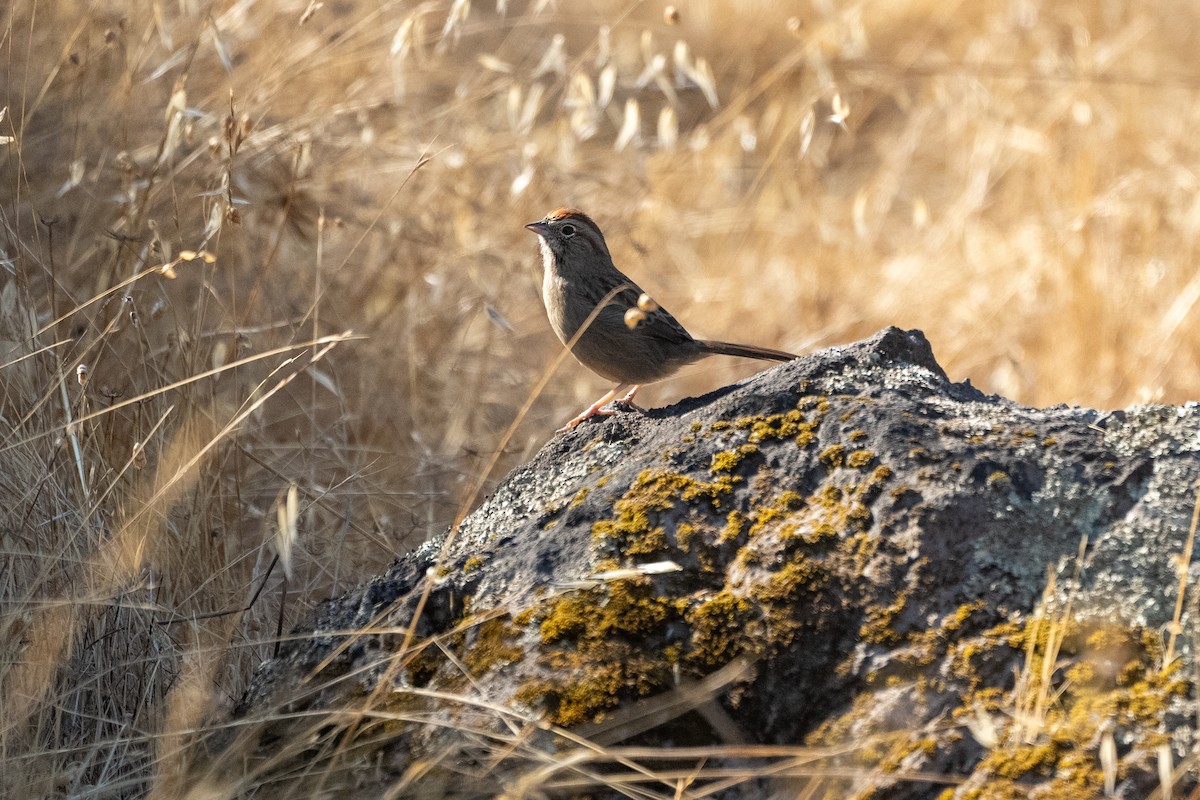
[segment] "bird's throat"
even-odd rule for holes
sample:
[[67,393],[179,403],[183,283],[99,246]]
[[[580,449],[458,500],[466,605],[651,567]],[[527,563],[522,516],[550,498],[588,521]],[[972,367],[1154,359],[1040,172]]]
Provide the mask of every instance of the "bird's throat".
[[554,257],[543,243],[543,249],[545,253],[545,267],[543,281],[543,299],[549,321],[559,340],[566,344],[574,333],[574,328],[568,331],[568,323],[566,311],[563,301],[566,292],[565,279],[554,269]]

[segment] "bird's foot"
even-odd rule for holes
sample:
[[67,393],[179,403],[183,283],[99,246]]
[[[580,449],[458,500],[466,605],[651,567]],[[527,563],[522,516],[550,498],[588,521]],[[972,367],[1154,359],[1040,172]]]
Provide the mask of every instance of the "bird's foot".
[[609,416],[614,415],[617,411],[597,406],[594,404],[560,428],[556,433],[564,433],[570,431],[589,418],[600,416]]
[[619,412],[615,410],[603,408],[625,389],[630,389],[615,405],[627,406],[639,411],[643,410],[632,403],[632,399],[637,392],[638,386],[631,387],[627,384],[622,384],[607,393],[556,432],[563,433],[573,429],[585,420],[595,416],[610,416]]

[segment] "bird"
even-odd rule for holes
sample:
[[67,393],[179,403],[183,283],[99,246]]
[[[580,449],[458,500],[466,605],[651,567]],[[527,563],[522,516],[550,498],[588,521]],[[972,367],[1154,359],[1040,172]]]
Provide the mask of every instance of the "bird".
[[665,379],[681,367],[713,354],[783,362],[798,358],[793,353],[756,346],[695,338],[665,309],[615,266],[602,231],[590,217],[576,208],[559,208],[525,227],[538,235],[544,270],[542,294],[549,321],[558,338],[581,364],[617,385],[558,431],[569,431],[588,418],[613,414],[603,407],[620,396],[622,404],[631,405],[639,386]]

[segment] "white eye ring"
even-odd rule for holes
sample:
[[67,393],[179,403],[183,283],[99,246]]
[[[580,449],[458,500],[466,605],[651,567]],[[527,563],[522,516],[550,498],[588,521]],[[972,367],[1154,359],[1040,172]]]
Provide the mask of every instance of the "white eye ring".
[[563,236],[569,238],[575,235],[576,229],[574,225],[567,223],[562,226],[560,230]]

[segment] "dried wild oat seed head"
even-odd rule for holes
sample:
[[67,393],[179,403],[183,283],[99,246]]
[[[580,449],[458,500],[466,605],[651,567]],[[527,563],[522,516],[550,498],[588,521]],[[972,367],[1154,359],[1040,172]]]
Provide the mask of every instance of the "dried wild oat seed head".
[[298,24],[302,26],[308,22],[316,11],[323,7],[324,4],[315,0],[310,0],[309,4],[302,13]]
[[659,309],[658,305],[648,293],[642,293],[639,297],[637,303],[637,307],[644,312],[652,312]]
[[678,142],[678,118],[674,109],[670,106],[665,106],[660,112],[657,127],[658,146],[664,150],[673,150]]
[[846,128],[845,122],[850,114],[850,108],[839,93],[835,93],[831,100],[831,105],[832,113],[828,119],[845,130]]
[[624,119],[613,146],[615,150],[622,151],[629,145],[636,142],[640,126],[640,112],[638,102],[630,97],[626,102],[624,110]]
[[669,5],[664,8],[663,14],[664,22],[668,25],[675,25],[679,24],[681,18],[680,13],[674,5]]
[[639,308],[630,308],[625,312],[624,319],[625,325],[631,330],[636,328],[646,317],[646,313]]
[[229,347],[228,343],[224,341],[219,341],[214,344],[211,354],[211,362],[213,369],[218,371],[213,377],[214,381],[220,380],[221,375],[220,370],[224,367],[227,362]]

